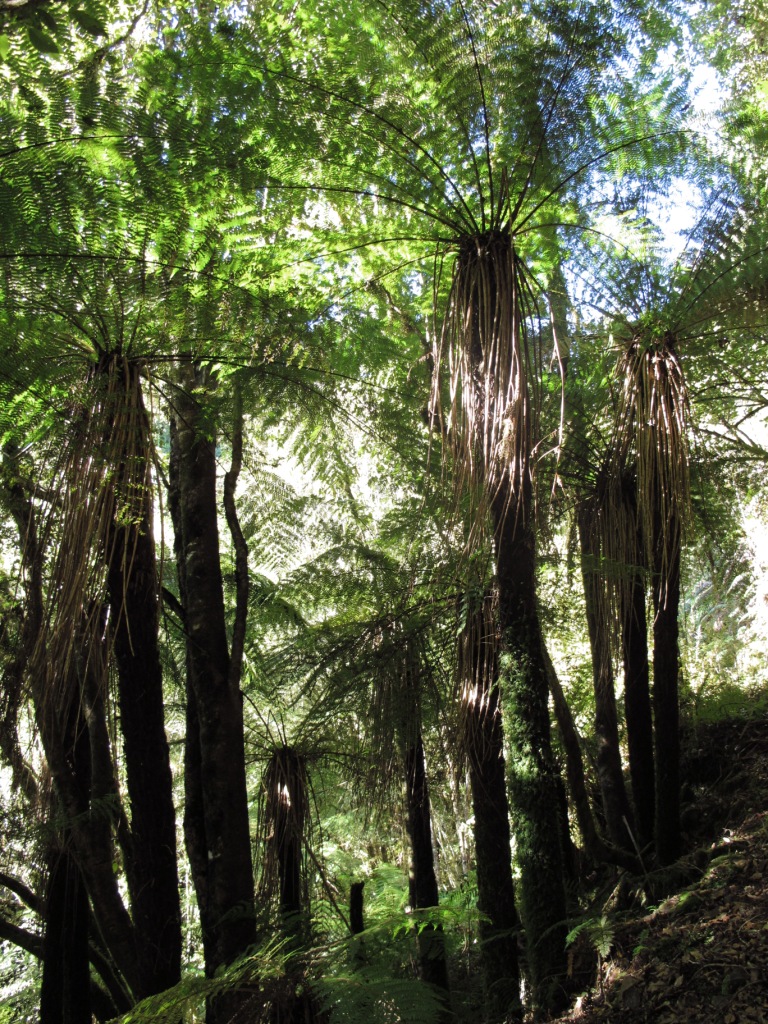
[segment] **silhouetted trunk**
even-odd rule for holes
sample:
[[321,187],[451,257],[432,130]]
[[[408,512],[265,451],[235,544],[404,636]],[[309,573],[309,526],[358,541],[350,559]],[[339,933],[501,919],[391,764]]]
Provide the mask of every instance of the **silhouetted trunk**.
[[[409,902],[414,911],[436,908],[439,902],[438,888],[435,870],[431,826],[431,810],[423,744],[420,731],[405,749],[406,803],[406,826],[410,842],[409,887]],[[417,938],[420,954],[420,972],[423,980],[444,990],[449,991],[449,984],[443,931],[440,927],[429,924],[422,928],[419,924]]]
[[608,835],[615,846],[631,850],[632,815],[625,787],[622,767],[609,628],[609,614],[605,581],[600,574],[600,550],[595,529],[596,508],[590,503],[585,503],[578,512],[578,525],[582,554],[581,565],[586,607],[586,614],[592,658],[593,683],[595,698],[595,732],[597,743],[597,769]]
[[[185,834],[202,921],[209,932],[205,944],[207,974],[239,957],[254,940],[253,885],[245,768],[242,696],[231,678],[220,561],[216,490],[216,462],[214,428],[192,390],[206,391],[209,384],[205,372],[189,368],[184,376],[185,389],[177,392],[172,438],[177,508],[175,527],[182,537],[177,543],[181,559],[180,577],[187,641],[188,702],[185,771],[188,803],[185,818]],[[231,1011],[219,1000],[215,1010],[223,1021]]]
[[656,765],[656,853],[661,864],[670,864],[680,855],[680,750],[678,676],[679,671],[678,618],[680,595],[680,563],[679,522],[675,521],[668,528],[666,558],[661,551],[657,552],[654,576],[654,617],[653,632],[654,641],[653,664],[654,669],[653,702]]
[[169,750],[164,725],[163,677],[159,648],[159,586],[152,526],[149,426],[138,381],[129,379],[140,371],[126,361],[101,371],[119,376],[123,390],[117,389],[115,403],[131,403],[131,450],[121,454],[122,462],[116,468],[116,491],[129,513],[126,524],[119,504],[110,531],[107,550],[107,583],[111,608],[110,626],[118,679],[118,697],[126,779],[130,808],[131,855],[124,860],[131,901],[131,915],[137,934],[137,947],[144,979],[140,998],[176,985],[181,977],[181,917],[178,886],[175,822]]
[[270,767],[267,818],[270,830],[269,842],[273,844],[278,876],[279,896],[279,912],[284,932],[292,939],[294,948],[300,948],[305,938],[303,924],[307,908],[303,899],[302,872],[302,846],[308,797],[304,758],[291,747],[283,747],[273,755]]
[[607,846],[597,829],[587,791],[581,752],[581,742],[569,707],[550,656],[545,646],[544,654],[549,686],[552,696],[556,719],[566,757],[566,774],[569,788],[586,852],[593,860],[618,864],[636,871],[639,866],[636,860],[624,851]]
[[48,881],[46,889],[42,977],[40,995],[40,1024],[91,1024],[91,998],[88,935],[89,906],[87,894],[78,865],[66,848],[53,848],[48,859]]
[[647,632],[645,575],[642,565],[642,536],[637,521],[636,482],[626,476],[622,482],[622,502],[629,517],[631,535],[635,536],[636,563],[626,568],[627,577],[619,585],[622,632],[622,652],[624,675],[624,702],[631,784],[639,846],[644,849],[654,837],[655,795],[654,743],[649,674],[649,657]]
[[464,743],[467,754],[472,798],[478,895],[480,951],[484,985],[486,1020],[521,1020],[520,982],[517,946],[520,924],[516,909],[511,861],[510,828],[501,712],[499,705],[497,641],[492,609],[486,607],[486,615],[482,610],[474,617],[469,669],[470,677],[464,683],[462,710],[464,722]]
[[350,929],[352,936],[351,947],[351,962],[356,967],[363,967],[367,960],[364,941],[360,936],[364,930],[364,881],[351,883],[349,899],[349,913]]
[[192,654],[186,624],[187,591],[185,565],[185,551],[182,536],[181,501],[179,486],[179,466],[180,454],[176,419],[172,415],[170,423],[170,440],[168,503],[174,533],[174,549],[181,608],[181,622],[185,636],[185,727],[184,750],[184,808],[183,827],[186,849],[200,920],[204,964],[210,977],[215,971],[216,957],[214,927],[208,893],[208,863],[203,802],[203,791],[200,735],[195,694],[192,685]]

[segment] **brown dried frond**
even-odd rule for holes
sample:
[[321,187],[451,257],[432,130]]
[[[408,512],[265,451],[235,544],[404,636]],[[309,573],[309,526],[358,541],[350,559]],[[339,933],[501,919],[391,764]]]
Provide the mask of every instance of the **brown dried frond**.
[[636,469],[634,462],[617,468],[611,464],[600,476],[600,483],[591,503],[590,509],[598,535],[600,559],[605,578],[610,619],[617,626],[610,632],[616,655],[620,653],[620,623],[623,610],[629,606],[636,576],[645,572],[646,566],[645,547],[638,518]]
[[646,549],[657,554],[657,569],[663,577],[682,542],[682,531],[689,514],[689,458],[687,438],[689,409],[685,379],[672,335],[646,337],[640,332],[632,340],[620,357],[618,370],[623,381],[617,420],[617,442],[616,455],[620,472],[634,460],[636,466],[638,518]]
[[496,716],[500,714],[498,687],[498,658],[501,641],[498,623],[498,592],[493,588],[486,592],[475,606],[467,609],[466,620],[458,639],[457,672],[460,690],[459,721],[463,752],[471,761],[481,762],[487,754],[486,748]]
[[269,898],[274,891],[278,881],[280,851],[289,843],[304,844],[311,817],[311,790],[309,782],[305,755],[289,745],[285,745],[272,751],[263,776],[259,813],[259,832],[265,843],[261,885],[262,897]]
[[476,551],[487,545],[488,514],[492,506],[502,500],[505,514],[524,515],[533,469],[532,455],[536,410],[532,402],[530,384],[535,375],[528,326],[533,303],[533,295],[523,263],[516,252],[513,238],[506,228],[462,238],[454,265],[447,311],[435,357],[435,395],[439,387],[438,377],[446,360],[450,383],[450,403],[445,450],[452,456],[454,489],[458,504],[469,496],[467,550]]
[[[129,579],[138,531],[149,526],[151,507],[151,480],[152,450],[149,424],[142,397],[140,367],[119,353],[103,355],[89,375],[72,417],[72,426],[57,467],[58,489],[62,497],[60,507],[52,509],[46,528],[47,535],[57,537],[57,549],[50,567],[50,581],[41,633],[32,660],[32,669],[52,683],[67,676],[78,631],[72,626],[91,616],[94,630],[103,608],[107,568],[121,550],[123,580]],[[118,530],[134,539],[118,547]],[[109,610],[114,623],[123,613],[123,606]]]

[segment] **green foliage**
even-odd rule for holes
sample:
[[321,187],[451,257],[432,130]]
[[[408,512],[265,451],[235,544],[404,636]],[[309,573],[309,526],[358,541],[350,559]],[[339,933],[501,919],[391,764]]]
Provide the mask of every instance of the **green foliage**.
[[[125,356],[140,375],[156,440],[152,476],[161,493],[168,470],[167,420],[178,396],[179,364],[204,364],[212,372],[204,419],[226,469],[235,390],[244,398],[246,440],[237,506],[249,553],[249,614],[242,682],[252,779],[274,739],[298,745],[310,765],[319,830],[307,838],[314,939],[301,962],[271,939],[217,979],[196,976],[132,1009],[125,1022],[200,1019],[206,998],[234,987],[250,994],[254,1022],[311,994],[333,1021],[431,1021],[441,1014],[435,994],[409,977],[417,928],[439,923],[453,948],[472,948],[476,924],[471,884],[443,895],[440,910],[407,914],[397,746],[415,706],[423,728],[445,884],[461,877],[453,833],[470,819],[456,748],[455,643],[475,588],[491,573],[489,548],[469,562],[448,493],[454,465],[447,456],[473,377],[440,379],[440,347],[455,257],[469,239],[512,238],[520,269],[509,288],[524,295],[525,344],[483,364],[489,379],[502,380],[511,351],[524,357],[534,425],[530,467],[539,482],[536,517],[549,554],[539,560],[539,603],[582,730],[589,733],[593,711],[581,596],[574,594],[572,548],[565,538],[574,504],[593,488],[616,449],[614,357],[641,333],[651,354],[674,332],[685,364],[694,428],[685,656],[691,706],[701,717],[764,707],[764,693],[741,685],[766,674],[758,655],[763,626],[750,605],[749,551],[736,525],[738,489],[761,495],[765,451],[743,438],[743,417],[766,410],[764,157],[764,5],[713,5],[721,24],[739,18],[749,43],[742,54],[695,16],[692,26],[724,70],[739,69],[729,129],[753,148],[732,166],[688,128],[686,71],[670,66],[690,24],[676,4],[613,3],[483,4],[325,3],[140,7],[76,2],[0,5],[0,219],[0,433],[10,473],[46,516],[44,577],[54,618],[62,595],[53,580],[67,452],[92,458],[93,436],[83,427],[95,368],[106,353]],[[169,528],[163,554],[167,726],[179,750],[184,716],[185,630]],[[3,508],[3,592],[1,598],[3,672],[19,655],[24,552]],[[710,207],[679,256],[669,256],[659,224],[680,183]],[[351,970],[352,949],[333,904],[360,877],[366,877],[366,968]],[[38,967],[3,948],[9,985],[0,1015],[31,1013]],[[605,916],[584,921],[569,934],[608,956],[613,926]],[[21,684],[5,725],[34,750]],[[522,814],[515,827],[526,857],[551,844]],[[221,545],[228,608],[234,620],[234,553],[222,522]],[[124,828],[117,794],[91,803],[96,818]],[[35,833],[29,815],[4,853],[18,862]],[[407,707],[401,680],[416,666],[419,698]],[[500,406],[497,434],[486,437],[494,456],[510,425]],[[101,600],[103,584],[94,572],[82,600]],[[628,561],[605,556],[600,568],[620,576]],[[518,752],[514,772],[534,775],[538,766]],[[512,711],[516,668],[508,663],[507,713]],[[725,493],[726,467],[733,467],[734,488]],[[181,807],[183,766],[174,765]]]
[[599,957],[601,961],[609,956],[614,943],[615,929],[614,922],[604,913],[600,918],[590,918],[582,921],[567,933],[566,940],[566,946],[572,946],[582,934]]

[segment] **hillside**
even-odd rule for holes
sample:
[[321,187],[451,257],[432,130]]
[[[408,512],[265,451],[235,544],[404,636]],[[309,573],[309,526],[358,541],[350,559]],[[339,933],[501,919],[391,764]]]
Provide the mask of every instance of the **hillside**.
[[[685,816],[692,853],[672,872],[652,876],[654,886],[677,890],[652,906],[634,905],[614,919],[609,915],[600,933],[611,946],[601,965],[602,982],[581,997],[569,1015],[558,1018],[559,1022],[642,1024],[735,1024],[768,1022],[768,720],[720,722],[703,728],[690,739],[689,768],[695,783],[690,792]],[[587,939],[585,932],[574,945],[574,961],[590,954],[597,959],[596,940]],[[622,893],[623,902],[632,902],[632,893]]]

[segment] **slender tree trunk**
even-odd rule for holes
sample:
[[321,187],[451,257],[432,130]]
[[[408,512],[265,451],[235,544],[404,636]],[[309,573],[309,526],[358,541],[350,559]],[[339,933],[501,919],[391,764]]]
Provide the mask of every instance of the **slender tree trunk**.
[[302,846],[305,827],[305,814],[308,802],[305,760],[295,749],[286,746],[274,752],[268,773],[269,783],[267,818],[270,831],[269,841],[273,846],[277,868],[279,892],[279,914],[285,934],[291,938],[294,948],[299,949],[305,944],[304,919],[306,911],[302,882]]
[[463,698],[464,742],[467,753],[473,806],[478,905],[481,916],[479,931],[481,943],[480,951],[485,993],[486,1020],[521,1020],[522,1013],[517,945],[520,924],[516,909],[511,857],[509,814],[501,712],[499,707],[498,664],[495,621],[481,610],[475,617],[468,668],[470,677],[466,682]]
[[666,560],[658,553],[654,576],[654,605],[655,615],[653,627],[654,645],[653,660],[654,672],[653,697],[656,767],[656,850],[659,861],[663,864],[673,863],[680,854],[680,753],[678,684],[679,662],[678,639],[678,615],[680,596],[680,547],[674,536],[679,532],[679,523],[675,522],[668,528],[670,541]]
[[[210,385],[203,371],[189,369],[177,397],[172,437],[178,498],[177,513],[181,555],[190,703],[186,752],[187,793],[192,802],[185,817],[185,833],[204,925],[211,929],[206,945],[208,974],[238,958],[255,939],[253,908],[254,897],[245,766],[243,710],[239,684],[231,679],[220,562],[216,491],[216,460],[214,431],[192,390],[206,391]],[[224,1020],[231,1011],[220,1004],[216,1012]]]
[[624,675],[624,702],[631,783],[638,842],[642,849],[652,841],[654,833],[655,799],[655,782],[653,725],[649,676],[649,661],[647,635],[645,574],[642,566],[644,561],[642,531],[638,522],[636,484],[634,478],[624,474],[621,483],[621,516],[627,520],[626,534],[630,541],[629,547],[635,552],[631,565],[627,566],[625,579],[621,579],[618,587],[622,637],[622,655]]
[[636,873],[642,867],[635,857],[623,850],[610,847],[606,844],[597,828],[588,795],[581,752],[581,743],[572,714],[548,651],[545,646],[544,655],[557,724],[565,752],[567,781],[586,852],[594,861],[614,863]]
[[[437,907],[439,903],[438,885],[435,870],[431,826],[431,811],[421,730],[405,748],[406,808],[407,812],[406,825],[410,843],[409,886],[409,898],[412,909],[416,911]],[[423,980],[448,992],[449,983],[443,931],[440,927],[429,924],[418,930],[417,937],[420,954],[420,972]]]
[[354,967],[364,967],[367,961],[365,942],[360,936],[364,931],[364,880],[351,883],[349,899],[349,910],[350,930],[352,935],[351,950],[351,962]]
[[600,550],[594,526],[595,508],[588,502],[578,512],[578,526],[582,552],[581,564],[586,606],[586,615],[592,656],[593,682],[595,698],[595,731],[597,742],[597,769],[608,835],[615,846],[631,850],[630,832],[634,825],[625,786],[622,767],[608,618],[607,595],[599,567]]

